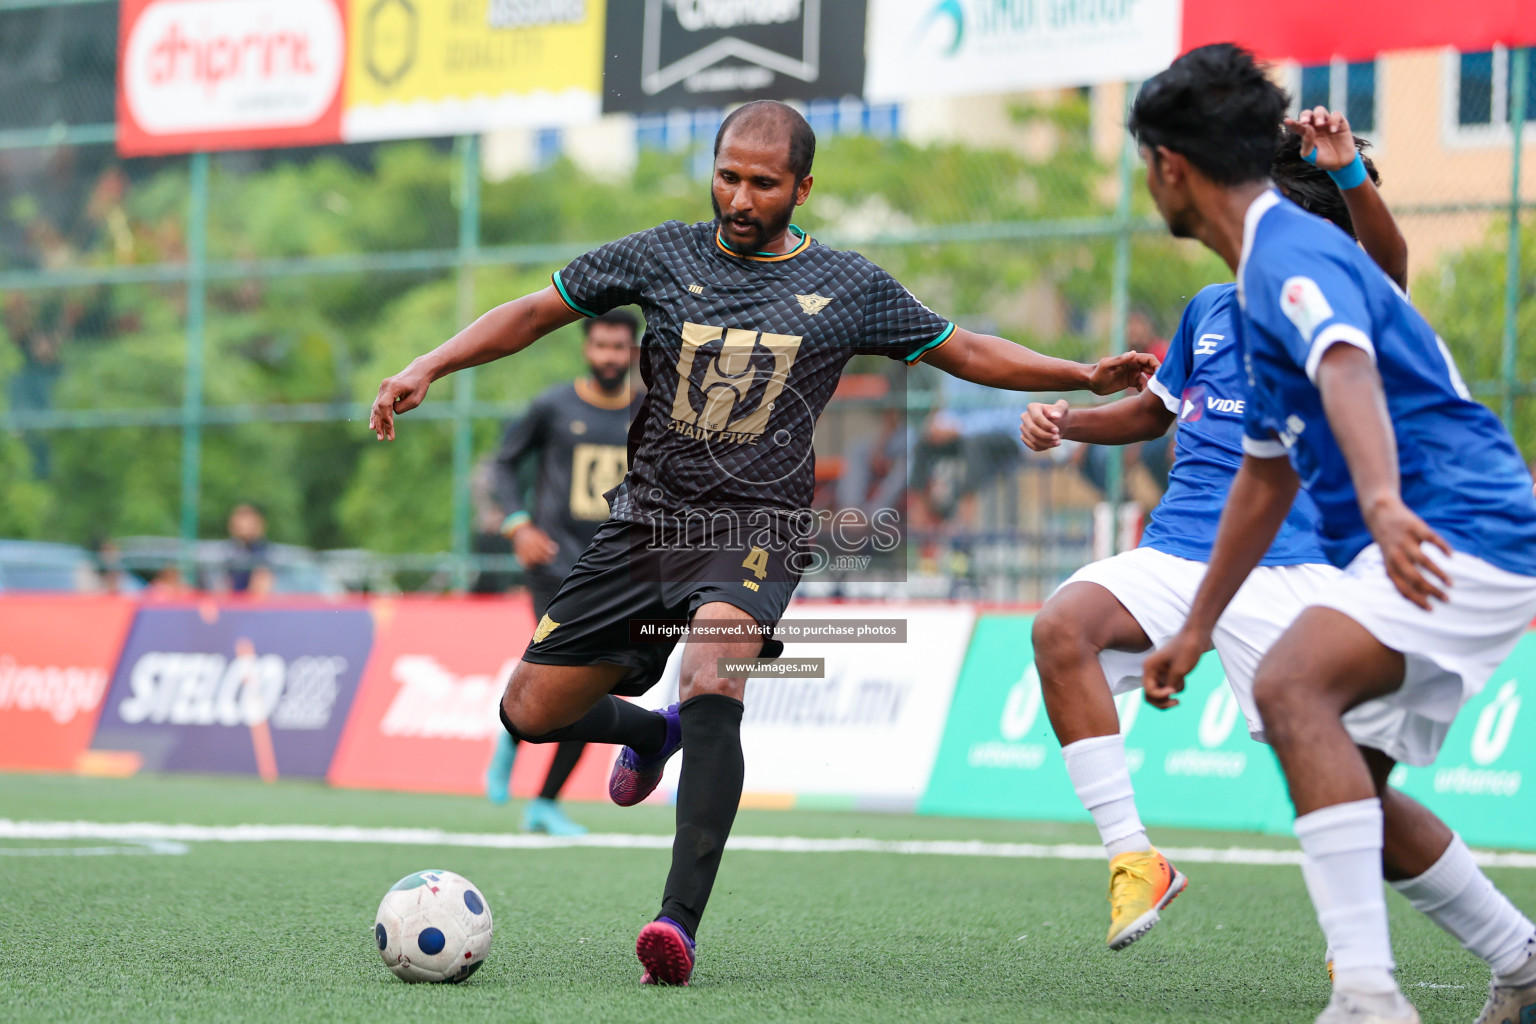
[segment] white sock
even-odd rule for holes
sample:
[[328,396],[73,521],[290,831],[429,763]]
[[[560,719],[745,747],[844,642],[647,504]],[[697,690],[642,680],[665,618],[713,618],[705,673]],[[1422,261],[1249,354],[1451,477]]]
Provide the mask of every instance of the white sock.
[[1152,848],[1138,814],[1126,759],[1123,735],[1117,734],[1085,739],[1066,745],[1062,751],[1068,773],[1076,793],[1095,821],[1108,857],[1112,859],[1122,853],[1148,850]]
[[1448,848],[1432,867],[1415,878],[1391,883],[1415,908],[1428,916],[1472,953],[1489,964],[1495,974],[1509,974],[1527,963],[1536,947],[1536,926],[1498,890],[1476,865],[1470,851],[1459,836],[1454,836]]
[[1330,806],[1297,818],[1293,827],[1304,854],[1303,873],[1322,929],[1333,954],[1336,988],[1365,992],[1396,993],[1382,874],[1383,817],[1380,801],[1374,798]]

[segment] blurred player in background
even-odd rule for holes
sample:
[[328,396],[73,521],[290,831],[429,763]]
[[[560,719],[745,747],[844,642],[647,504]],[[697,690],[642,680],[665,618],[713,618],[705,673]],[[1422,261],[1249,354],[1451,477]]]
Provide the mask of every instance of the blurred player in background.
[[[785,104],[760,100],[732,111],[717,133],[712,189],[716,220],[690,225],[672,221],[600,247],[556,273],[549,288],[501,306],[381,384],[369,423],[381,440],[394,438],[396,415],[419,406],[432,382],[456,370],[516,353],[561,325],[638,303],[648,324],[640,365],[649,393],[631,431],[629,470],[606,522],[554,597],[506,690],[500,711],[509,733],[532,742],[582,740],[624,744],[609,784],[616,803],[636,804],[656,788],[668,758],[685,747],[676,802],[677,832],[660,915],[642,929],[636,944],[646,983],[687,984],[694,967],[696,933],[742,793],[744,769],[740,733],[747,673],[722,664],[781,653],[772,631],[796,587],[813,527],[813,429],[848,360],[861,353],[930,364],[967,380],[1013,390],[1090,390],[1106,394],[1141,385],[1157,364],[1151,356],[1128,353],[1085,365],[1042,356],[1012,342],[963,330],[929,310],[888,274],[861,256],[818,245],[790,219],[811,192],[815,136],[803,117]],[[632,621],[683,620],[711,632],[688,640],[681,661],[680,704],[653,713],[616,697],[644,693],[660,678],[676,637],[653,641],[631,634]]]
[[[1068,440],[1116,446],[1163,436],[1178,422],[1177,451],[1168,490],[1138,548],[1086,566],[1064,582],[1033,622],[1033,645],[1045,703],[1075,790],[1096,821],[1111,863],[1109,948],[1122,950],[1155,926],[1161,909],[1183,889],[1186,880],[1151,844],[1139,817],[1113,695],[1140,689],[1143,654],[1171,637],[1183,624],[1205,568],[1223,505],[1242,460],[1242,417],[1247,386],[1236,322],[1238,311],[1235,284],[1207,286],[1190,302],[1160,370],[1140,397],[1097,407],[1069,408],[1067,401],[1031,404],[1022,418],[1021,435],[1028,446],[1041,452]],[[1400,285],[1406,285],[1407,246],[1376,189],[1375,168],[1357,152],[1369,145],[1353,136],[1343,115],[1319,107],[1288,122],[1271,173],[1279,188],[1301,205],[1359,239],[1373,259]],[[1261,563],[1219,623],[1214,639],[1226,676],[1255,739],[1265,737],[1251,693],[1258,660],[1311,598],[1322,593],[1338,574],[1324,554],[1315,504],[1303,493]],[[1335,183],[1359,159],[1367,174]]]
[[[536,621],[542,619],[558,587],[609,515],[606,493],[620,484],[625,474],[627,435],[634,399],[627,380],[639,326],[637,317],[621,308],[582,322],[588,377],[552,387],[535,398],[524,416],[508,425],[491,465],[494,499],[504,517],[500,529],[523,567]],[[586,746],[581,740],[560,742],[540,793],[526,808],[521,825],[525,831],[577,836],[587,830],[567,817],[555,802]],[[506,803],[517,741],[503,732],[486,774],[486,794],[493,803]],[[529,460],[537,463],[532,501],[525,504],[518,475]]]
[[[1317,507],[1324,551],[1344,572],[1308,605],[1262,658],[1254,676],[1254,701],[1290,788],[1306,881],[1334,962],[1334,993],[1318,1024],[1415,1024],[1420,1018],[1395,983],[1382,881],[1384,872],[1407,898],[1491,966],[1493,975],[1482,1024],[1536,1020],[1536,926],[1490,886],[1459,839],[1436,817],[1385,785],[1395,763],[1432,764],[1459,708],[1479,692],[1536,615],[1536,506],[1531,479],[1510,436],[1492,412],[1471,399],[1446,346],[1398,288],[1346,235],[1282,197],[1269,180],[1274,131],[1288,100],[1246,51],[1226,44],[1196,48],[1142,86],[1129,124],[1146,157],[1148,190],[1174,236],[1197,238],[1234,269],[1240,313],[1237,325],[1249,381],[1243,420],[1243,463],[1233,482],[1204,576],[1183,627],[1146,660],[1144,684],[1149,701],[1167,707],[1213,638],[1221,617],[1282,529],[1301,483]],[[1412,850],[1397,848],[1397,837],[1412,837]]]

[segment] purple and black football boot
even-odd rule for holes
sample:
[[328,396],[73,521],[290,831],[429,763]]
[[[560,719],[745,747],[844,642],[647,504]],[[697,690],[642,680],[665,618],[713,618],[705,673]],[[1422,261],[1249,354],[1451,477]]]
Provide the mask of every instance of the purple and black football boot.
[[609,793],[613,802],[621,806],[632,806],[639,803],[652,793],[662,778],[666,762],[681,748],[682,742],[679,712],[679,704],[675,703],[657,712],[666,720],[666,740],[661,750],[651,756],[642,756],[629,746],[623,747],[614,764],[609,781]]
[[645,985],[688,986],[695,963],[695,941],[680,924],[670,918],[663,916],[643,927],[637,939],[636,951],[639,959],[646,969],[640,982]]

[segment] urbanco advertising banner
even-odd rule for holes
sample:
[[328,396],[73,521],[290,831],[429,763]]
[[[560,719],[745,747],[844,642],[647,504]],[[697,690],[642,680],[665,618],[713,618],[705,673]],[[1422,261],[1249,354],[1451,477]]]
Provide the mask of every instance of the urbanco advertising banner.
[[[468,599],[403,598],[373,602],[377,637],[369,667],[328,776],[330,783],[346,787],[467,794],[483,793],[487,765],[502,730],[497,708],[505,685],[527,645],[535,625],[526,594],[506,598]],[[606,777],[618,748],[591,744],[563,793],[577,800],[606,794]],[[520,744],[516,756],[512,781],[513,795],[528,796],[538,792],[556,745]]]
[[864,97],[874,103],[942,96],[1013,92],[1144,78],[1165,68],[1180,51],[1182,0],[1113,0],[1109,2],[1067,2],[1048,0],[870,0],[869,59]]
[[270,779],[285,776],[323,777],[329,766],[372,644],[373,621],[362,607],[265,608],[221,606],[209,600],[194,607],[146,607],[138,612],[105,702],[93,744],[95,751],[137,752],[146,770],[251,773]]
[[[962,605],[835,604],[795,602],[783,618],[810,632],[829,622],[857,630],[859,624],[905,622],[905,638],[899,642],[864,639],[836,642],[799,641],[780,632],[785,644],[783,659],[823,659],[825,673],[819,678],[754,677],[747,680],[742,737],[746,765],[744,804],[759,806],[831,806],[910,811],[926,789],[975,616],[972,607]],[[666,675],[639,703],[659,708],[678,699],[678,657],[675,652]],[[658,793],[663,801],[675,793],[679,758],[672,761]]]
[[350,0],[350,46],[343,134],[347,141],[470,133],[505,127],[551,127],[596,119],[600,111],[605,0]]
[[340,141],[343,82],[347,49],[345,16],[341,0],[120,0],[117,108],[118,150],[127,157],[194,151],[326,144]]
[[65,595],[0,596],[0,769],[73,771],[91,738],[137,604],[124,598]]
[[1536,634],[1526,634],[1480,693],[1461,710],[1432,766],[1410,768],[1400,765],[1391,778],[1391,782],[1435,811],[1471,844],[1536,849],[1536,817],[1531,804],[1536,788]]
[[[1075,795],[1045,710],[1031,645],[1032,615],[985,615],[979,620],[960,678],[930,786],[919,807],[924,813],[1045,820],[1089,820]],[[1146,704],[1139,688],[1116,698],[1139,810],[1149,824],[1246,830],[1289,831],[1292,813],[1283,782],[1269,748],[1250,739],[1243,717],[1214,653],[1208,653],[1189,677],[1179,707],[1163,712]]]
[[604,112],[664,112],[676,108],[716,107],[762,98],[811,100],[859,96],[865,81],[866,0],[608,0],[603,101]]

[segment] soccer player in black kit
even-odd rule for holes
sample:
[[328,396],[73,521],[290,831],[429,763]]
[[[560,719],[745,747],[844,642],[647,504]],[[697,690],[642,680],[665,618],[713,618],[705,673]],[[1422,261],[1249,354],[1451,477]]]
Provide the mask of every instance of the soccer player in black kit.
[[[813,427],[850,357],[864,353],[929,364],[969,381],[1011,390],[1113,392],[1142,386],[1157,364],[1152,356],[1129,352],[1088,365],[1050,358],[1008,341],[967,331],[931,312],[885,272],[861,256],[819,245],[789,221],[811,192],[815,136],[801,115],[782,103],[757,100],[730,113],[716,136],[712,194],[716,220],[690,225],[672,221],[595,249],[553,275],[552,286],[496,308],[380,386],[369,423],[381,441],[394,438],[396,415],[419,406],[432,382],[452,372],[516,353],[563,324],[636,303],[647,321],[640,365],[649,393],[631,429],[628,475],[610,499],[611,515],[559,589],[505,690],[500,715],[509,733],[527,742],[578,740],[624,744],[610,780],[610,793],[619,804],[635,804],[655,788],[668,757],[683,748],[672,861],[658,918],[642,929],[636,944],[645,983],[686,984],[694,968],[696,934],[739,803],[745,773],[740,739],[745,677],[721,677],[718,662],[778,655],[782,645],[753,631],[777,623],[795,587],[814,481]],[[688,639],[680,661],[680,704],[654,713],[616,697],[644,693],[661,675],[672,645],[632,639],[630,620],[707,621],[717,632]],[[719,637],[731,625],[741,635]]]
[[[582,322],[588,376],[549,388],[534,399],[525,415],[509,423],[490,467],[495,500],[505,518],[500,528],[524,568],[524,581],[532,599],[534,619],[541,619],[560,584],[610,513],[604,494],[622,482],[627,462],[626,443],[635,390],[628,385],[631,356],[638,332],[638,319],[629,310],[615,310]],[[525,807],[522,830],[565,836],[583,834],[587,829],[566,817],[556,801],[586,746],[581,740],[559,742],[539,795]],[[516,741],[503,731],[486,773],[486,792],[493,803],[506,803]],[[526,461],[537,462],[532,501],[525,504],[518,476]]]

